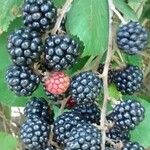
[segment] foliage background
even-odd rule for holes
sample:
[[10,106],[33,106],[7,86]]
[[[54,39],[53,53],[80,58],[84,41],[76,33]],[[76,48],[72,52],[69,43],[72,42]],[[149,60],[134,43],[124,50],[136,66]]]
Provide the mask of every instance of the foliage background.
[[[92,60],[98,55],[102,62],[105,57],[105,53],[107,48],[108,30],[109,26],[108,25],[108,4],[106,0],[74,0],[72,7],[67,15],[67,19],[66,26],[68,32],[72,35],[76,36],[83,42],[84,46],[84,50],[81,57],[76,65],[72,69],[67,71],[70,75],[86,66],[92,66],[96,63]],[[24,106],[28,98],[18,97],[13,94],[7,87],[5,80],[5,74],[7,68],[11,62],[9,56],[7,52],[7,38],[10,33],[16,29],[22,26],[21,8],[24,0],[0,0],[0,104],[0,141],[2,150],[13,150],[17,148],[19,142],[17,137],[12,136],[11,131],[3,131],[3,124],[6,120],[6,127],[10,122],[10,110],[12,106]],[[134,97],[138,98],[142,103],[146,109],[146,117],[143,123],[142,122],[138,128],[132,132],[132,136],[133,140],[138,141],[143,144],[146,148],[150,147],[150,128],[149,124],[150,120],[150,50],[150,41],[147,48],[141,55],[135,56],[129,56],[122,54],[124,61],[133,64],[144,67],[144,79],[143,90]],[[115,6],[122,14],[126,21],[133,20],[138,20],[142,23],[150,30],[150,0],[113,0]],[[109,89],[112,96],[116,98],[121,97],[120,93],[116,90],[115,86],[110,86]],[[114,14],[113,21],[114,36],[116,30],[120,23],[119,19]],[[41,96],[46,97],[46,96],[41,85],[38,89],[32,96]],[[60,7],[64,4],[65,0],[54,0],[55,6]]]

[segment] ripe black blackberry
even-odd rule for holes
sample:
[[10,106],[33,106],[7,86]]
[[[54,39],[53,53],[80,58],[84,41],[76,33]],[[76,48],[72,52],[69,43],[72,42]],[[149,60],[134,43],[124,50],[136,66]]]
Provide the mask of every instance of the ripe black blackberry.
[[48,0],[25,0],[25,2],[23,8],[23,15],[24,25],[39,31],[46,31],[44,30],[49,29],[53,28],[54,25],[56,21],[57,14],[57,10],[52,1]]
[[38,75],[33,72],[30,68],[22,66],[18,66],[12,65],[7,71],[6,75],[6,79],[9,87],[12,91],[14,91],[16,95],[21,96],[30,96],[37,88],[40,82],[40,79]]
[[25,116],[29,118],[37,116],[40,118],[42,118],[50,124],[52,124],[54,121],[54,112],[50,107],[48,104],[48,103],[44,98],[40,97],[41,98],[33,97],[28,102],[24,110],[25,114]]
[[80,114],[84,119],[86,121],[90,123],[95,123],[99,124],[100,118],[101,113],[99,107],[94,103],[88,103],[84,104],[85,103],[81,104],[80,104],[76,106],[72,109],[73,112],[80,113]]
[[144,27],[139,24],[141,23],[137,22],[131,21],[130,22],[120,27],[117,34],[117,43],[118,47],[124,51],[125,52],[129,54],[135,54],[144,49],[148,41],[148,33]]
[[106,134],[109,139],[112,139],[116,141],[117,143],[117,141],[128,142],[129,141],[131,137],[129,131],[125,131],[120,128],[121,127],[115,126],[111,128],[110,128]]
[[143,76],[142,70],[137,66],[129,65],[128,64],[125,68],[115,71],[115,73],[113,75],[113,81],[117,87],[118,90],[121,91],[122,94],[127,94],[132,95],[132,94],[140,89],[142,84]]
[[38,149],[42,149],[46,147],[49,139],[50,128],[46,121],[41,118],[37,117],[33,117],[35,118],[28,118],[26,122],[21,126],[20,136],[23,142],[28,149],[36,150]]
[[70,93],[72,98],[78,102],[76,103],[84,103],[91,102],[95,101],[95,100],[99,94],[101,89],[102,85],[101,79],[99,78],[98,74],[95,73],[91,71],[85,71],[87,72],[82,72],[72,78],[70,89]]
[[65,146],[64,150],[99,150],[101,149],[100,144],[101,146],[101,133],[99,129],[94,126],[86,123],[82,123],[84,124],[80,124],[70,132],[70,136],[67,141],[66,148]]
[[138,101],[129,99],[124,101],[123,101],[119,104],[114,107],[116,108],[114,108],[112,113],[113,119],[116,125],[120,127],[123,130],[133,130],[142,120],[143,122],[145,110],[143,106]]
[[[108,82],[109,84],[112,83],[113,77],[113,73],[115,72],[111,69],[109,69],[108,74]],[[99,64],[99,66],[97,70],[101,75],[103,73],[104,65],[105,64]]]
[[63,145],[65,145],[67,141],[68,137],[69,139],[70,132],[72,129],[76,127],[79,123],[84,122],[84,121],[79,114],[72,112],[66,112],[64,113],[57,118],[54,122],[54,127],[53,131],[54,133],[54,137],[57,143]]
[[55,150],[55,148],[51,145],[49,146],[45,149],[43,150]]
[[144,150],[144,147],[142,146],[137,142],[129,142],[125,144],[124,145],[122,148],[122,150]]
[[71,38],[67,35],[53,35],[51,36],[50,36],[46,39],[44,49],[45,47],[45,54],[46,64],[49,69],[56,70],[62,70],[72,66],[75,62],[77,57],[78,57],[79,53],[79,48],[77,43]]
[[8,51],[11,56],[12,60],[15,64],[20,66],[24,65],[24,66],[33,64],[35,62],[39,61],[40,57],[42,53],[42,41],[40,36],[38,32],[31,30],[33,29],[26,28],[22,28],[17,30],[9,36],[8,43]]

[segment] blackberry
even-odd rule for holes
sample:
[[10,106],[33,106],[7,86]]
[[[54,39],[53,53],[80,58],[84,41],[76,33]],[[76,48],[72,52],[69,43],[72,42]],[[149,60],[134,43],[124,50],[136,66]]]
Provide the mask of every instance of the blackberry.
[[25,2],[23,8],[23,15],[24,25],[39,31],[44,31],[48,29],[52,29],[53,28],[56,21],[57,14],[57,10],[52,1],[48,0],[25,0]]
[[121,91],[122,94],[127,94],[131,95],[135,92],[139,90],[141,87],[143,78],[143,74],[139,67],[138,66],[128,65],[126,67],[122,69],[115,72],[113,76],[113,81],[117,87],[118,90]]
[[84,103],[91,102],[95,101],[95,100],[99,94],[100,92],[101,86],[102,88],[102,83],[100,78],[99,78],[98,74],[95,73],[91,71],[85,71],[87,72],[82,72],[75,76],[73,78],[71,83],[70,92],[72,98],[78,102],[76,103]]
[[148,33],[144,27],[139,24],[139,22],[130,21],[130,22],[120,27],[117,34],[117,42],[118,48],[119,48],[125,52],[129,54],[135,54],[143,50],[145,47],[148,41]]
[[28,102],[24,110],[26,116],[29,118],[37,116],[40,118],[42,118],[50,124],[52,124],[54,120],[54,113],[52,109],[50,109],[50,108],[47,101],[43,98],[42,97],[38,98],[36,97],[32,97]]
[[108,132],[106,133],[107,137],[116,141],[121,141],[125,142],[129,141],[131,137],[129,131],[123,131],[120,127],[116,126],[115,126],[111,128],[110,128]]
[[39,61],[40,57],[42,53],[42,41],[40,36],[38,32],[31,30],[33,29],[25,28],[20,28],[10,35],[8,39],[8,51],[11,56],[12,60],[15,64],[20,66],[24,65],[25,66],[33,64],[35,62]]
[[54,133],[54,137],[57,143],[63,145],[65,145],[68,138],[69,138],[70,132],[72,129],[76,127],[79,123],[84,122],[82,118],[79,115],[79,114],[71,112],[66,112],[64,113],[57,118],[54,122],[54,127],[53,131]]
[[66,148],[65,146],[64,150],[99,150],[101,149],[100,144],[101,146],[101,133],[99,129],[94,126],[86,123],[85,123],[78,125],[76,128],[72,129],[71,133],[70,131],[70,136],[68,140],[67,141]]
[[80,114],[84,119],[86,121],[90,123],[95,123],[99,124],[100,122],[99,123],[100,119],[100,113],[101,115],[99,107],[94,103],[87,103],[85,104],[80,104],[74,107],[72,110],[74,112],[80,113]]
[[49,69],[52,69],[57,71],[65,69],[70,67],[75,63],[77,56],[78,58],[79,52],[79,48],[77,43],[71,38],[67,35],[52,35],[47,38],[45,42],[45,54],[46,64]]
[[[113,75],[114,71],[111,69],[109,69],[108,74],[108,82],[109,84],[112,83],[113,79]],[[103,73],[104,65],[105,64],[99,64],[99,66],[97,70],[101,75]]]
[[129,142],[125,144],[124,145],[122,149],[123,150],[144,150],[144,147],[142,146],[137,142]]
[[113,110],[112,114],[115,124],[118,126],[123,130],[133,130],[142,120],[143,122],[145,110],[143,106],[138,101],[129,99],[124,101],[123,101],[119,104],[115,106],[115,108]]
[[13,91],[14,91],[16,95],[21,96],[30,96],[37,88],[40,82],[40,79],[38,75],[33,72],[30,68],[22,66],[18,66],[12,65],[7,71],[6,75],[6,79],[8,83],[9,88]]
[[45,149],[43,150],[55,150],[55,148],[54,147],[50,145],[51,146],[49,146]]
[[21,126],[21,130],[20,132],[21,136],[20,136],[23,142],[28,149],[37,150],[45,148],[47,145],[49,137],[50,129],[49,125],[41,118],[35,117],[33,118],[28,118],[26,122]]

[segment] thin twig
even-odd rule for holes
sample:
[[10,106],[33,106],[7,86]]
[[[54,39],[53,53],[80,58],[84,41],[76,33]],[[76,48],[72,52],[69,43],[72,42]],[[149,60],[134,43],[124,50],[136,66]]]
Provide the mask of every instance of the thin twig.
[[126,22],[123,17],[120,13],[115,7],[114,4],[113,4],[110,9],[117,15],[120,20],[121,20],[122,24],[126,24]]
[[103,76],[102,80],[103,78],[103,83],[104,97],[102,109],[101,116],[101,121],[100,119],[101,125],[102,138],[101,149],[104,150],[105,150],[106,135],[105,131],[106,131],[105,127],[106,113],[107,108],[107,104],[109,97],[108,82],[108,76],[109,66],[111,61],[111,57],[112,57],[114,51],[112,51],[113,47],[112,49],[112,19],[113,13],[111,8],[112,8],[113,5],[114,7],[112,0],[108,0],[109,10],[109,31],[108,46],[108,50],[107,52],[105,64],[103,72]]
[[66,0],[65,4],[64,5],[60,11],[59,10],[59,15],[57,19],[56,23],[52,31],[51,32],[52,34],[56,34],[56,33],[59,29],[61,25],[61,23],[66,14],[69,10],[73,1],[74,0]]

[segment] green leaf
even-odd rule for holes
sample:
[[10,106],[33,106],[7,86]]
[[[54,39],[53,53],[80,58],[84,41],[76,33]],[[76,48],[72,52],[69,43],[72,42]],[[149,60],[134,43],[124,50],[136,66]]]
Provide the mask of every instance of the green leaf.
[[109,96],[116,99],[117,100],[119,100],[122,96],[121,92],[119,92],[114,84],[111,84],[109,87]]
[[11,21],[13,21],[19,14],[20,16],[20,6],[22,6],[23,1],[21,0],[1,0],[0,3],[1,8],[0,9],[0,15],[1,13],[0,18],[0,35],[3,31],[7,31],[7,30],[9,26]]
[[150,0],[147,0],[144,6],[143,5],[143,10],[142,14],[140,18],[140,20],[142,20],[146,18],[146,19],[150,19]]
[[115,7],[121,12],[122,12],[125,17],[129,20],[133,20],[137,21],[138,19],[135,12],[134,11],[127,3],[126,4],[124,0],[113,0]]
[[130,55],[123,53],[122,54],[122,55],[126,63],[133,65],[140,66],[142,66],[142,56],[140,55]]
[[16,138],[6,133],[2,132],[0,132],[0,149],[3,150],[15,150],[17,146],[17,142],[18,143]]
[[143,107],[144,105],[145,111],[145,117],[144,121],[139,124],[131,133],[131,137],[132,141],[136,141],[140,143],[146,148],[150,146],[150,133],[149,135],[150,128],[150,124],[149,126],[150,120],[150,103],[145,100],[141,99],[137,97],[130,96],[126,96],[126,98],[128,97],[129,99],[129,97],[140,101],[142,105]]
[[60,7],[63,6],[66,0],[54,0],[54,3],[56,7]]
[[[7,84],[5,78],[6,71],[8,67],[11,63],[11,61],[9,55],[7,51],[7,38],[11,31],[12,32],[15,28],[19,28],[22,24],[21,22],[22,22],[21,18],[17,18],[11,23],[10,28],[9,27],[7,34],[6,32],[1,35],[0,38],[1,43],[0,46],[0,102],[1,102],[6,105],[11,106],[24,106],[27,101],[30,98],[28,97],[20,97],[16,96],[13,92],[11,92],[7,86]],[[40,85],[38,89],[34,92],[32,96],[46,97],[45,93],[41,85]]]
[[92,55],[93,56],[100,55],[102,56],[104,52],[107,48],[108,34],[109,18],[108,11],[108,4],[106,0],[75,0],[67,16],[67,21],[66,25],[69,33],[70,32],[73,36],[74,35],[78,36],[80,40],[84,43],[84,48],[85,48],[82,55],[84,56],[88,56]]

